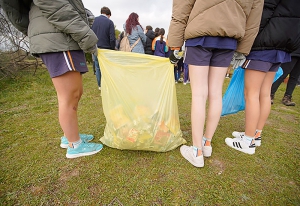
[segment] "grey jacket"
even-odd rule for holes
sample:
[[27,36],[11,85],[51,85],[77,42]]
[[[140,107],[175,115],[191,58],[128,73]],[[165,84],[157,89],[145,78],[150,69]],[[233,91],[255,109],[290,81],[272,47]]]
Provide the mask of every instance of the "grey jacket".
[[30,52],[34,54],[65,51],[72,50],[82,50],[89,53],[94,53],[96,49],[96,44],[98,40],[94,32],[90,29],[89,24],[84,6],[81,0],[57,0],[53,1],[43,0],[0,0],[0,4],[10,20],[15,27],[29,37],[30,47]]
[[[128,37],[130,45],[133,45],[140,37],[140,41],[137,44],[132,50],[132,52],[145,54],[144,47],[145,43],[146,45],[146,38],[147,38],[141,26],[139,25],[137,25],[137,27],[132,29],[131,35],[128,35]],[[123,26],[124,28],[124,32],[126,29],[125,24]]]

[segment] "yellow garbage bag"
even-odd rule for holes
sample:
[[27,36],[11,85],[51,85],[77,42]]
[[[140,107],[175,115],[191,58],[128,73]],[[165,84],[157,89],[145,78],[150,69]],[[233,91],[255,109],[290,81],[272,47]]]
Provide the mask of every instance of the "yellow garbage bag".
[[182,137],[180,126],[174,79],[174,68],[167,58],[135,53],[100,49],[98,49],[98,58],[102,75],[101,84],[101,92],[103,109],[106,120],[106,124],[104,132],[104,136],[100,139],[102,143],[112,148],[132,150],[144,150],[162,152],[171,150],[187,142]]

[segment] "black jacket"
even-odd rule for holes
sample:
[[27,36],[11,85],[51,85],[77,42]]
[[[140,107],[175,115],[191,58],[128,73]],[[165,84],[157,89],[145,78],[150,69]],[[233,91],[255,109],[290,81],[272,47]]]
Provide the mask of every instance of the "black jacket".
[[265,0],[259,32],[255,40],[251,50],[273,50],[271,49],[282,50],[291,53],[300,47],[300,0]]
[[144,48],[145,52],[145,54],[149,54],[153,55],[152,44],[153,39],[155,38],[155,34],[152,30],[148,30],[146,34],[147,38],[146,40],[146,44]]

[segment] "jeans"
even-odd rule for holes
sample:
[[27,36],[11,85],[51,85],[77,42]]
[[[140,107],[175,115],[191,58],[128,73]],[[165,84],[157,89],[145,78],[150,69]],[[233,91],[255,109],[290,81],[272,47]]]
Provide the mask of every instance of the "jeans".
[[94,57],[94,61],[95,65],[96,75],[98,87],[101,87],[101,72],[100,67],[97,56],[93,55]]
[[271,94],[274,95],[280,85],[287,76],[288,74],[289,76],[289,78],[284,96],[290,95],[291,97],[297,83],[298,79],[300,75],[300,57],[292,56],[291,61],[291,62],[284,63],[281,65],[283,72],[282,76],[279,77],[273,84],[271,90]]

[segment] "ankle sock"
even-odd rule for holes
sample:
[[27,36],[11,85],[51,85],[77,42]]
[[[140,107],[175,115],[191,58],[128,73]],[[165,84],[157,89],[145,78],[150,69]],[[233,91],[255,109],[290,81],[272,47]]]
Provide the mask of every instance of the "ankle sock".
[[71,142],[69,143],[73,146],[71,147],[75,149],[77,148],[79,147],[79,146],[82,142],[82,140],[80,139],[76,142]]
[[[212,139],[211,138],[207,138],[203,136],[202,141],[203,146],[211,146],[211,141]],[[208,143],[208,144],[207,145],[207,143]]]
[[254,139],[254,137],[249,137],[251,136],[244,135],[243,141],[248,144],[251,145]]
[[259,137],[261,137],[262,131],[263,130],[256,130],[255,137],[255,139]]
[[195,157],[197,157],[202,155],[202,149],[200,149],[197,147],[193,146],[193,153]]

